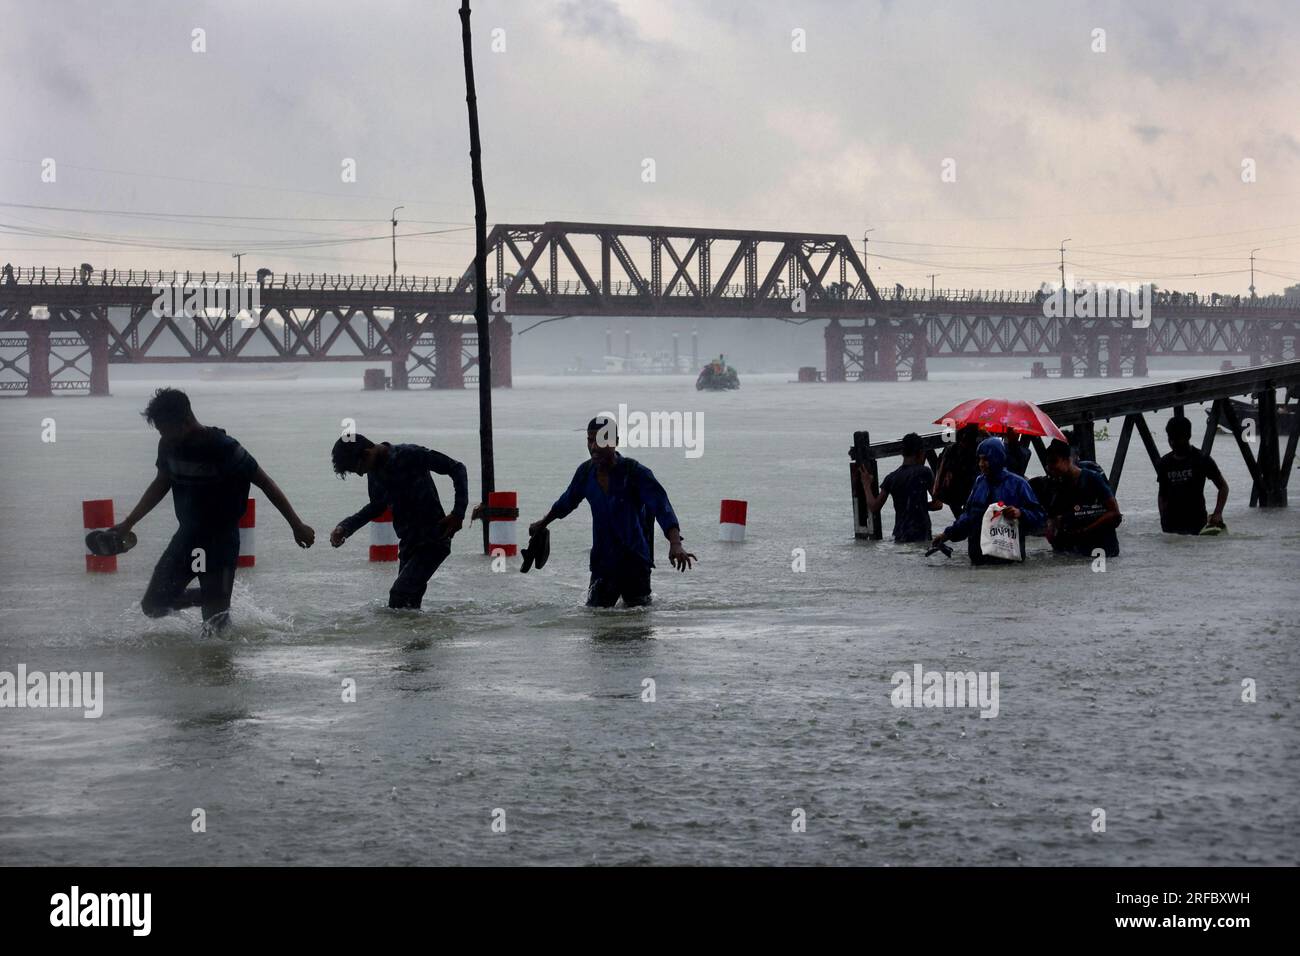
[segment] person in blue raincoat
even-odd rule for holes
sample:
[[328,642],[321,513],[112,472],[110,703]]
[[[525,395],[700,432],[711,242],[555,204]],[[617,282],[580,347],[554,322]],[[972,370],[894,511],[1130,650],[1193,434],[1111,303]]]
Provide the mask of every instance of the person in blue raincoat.
[[980,473],[960,515],[954,522],[933,540],[935,547],[948,540],[956,541],[967,540],[971,564],[1009,563],[1000,559],[984,556],[980,547],[980,532],[984,514],[989,505],[1000,502],[1008,506],[1007,516],[1020,522],[1021,553],[1023,559],[1025,531],[1041,529],[1045,522],[1045,513],[1028,481],[1007,468],[1007,449],[1001,438],[988,438],[979,444],[977,451]]

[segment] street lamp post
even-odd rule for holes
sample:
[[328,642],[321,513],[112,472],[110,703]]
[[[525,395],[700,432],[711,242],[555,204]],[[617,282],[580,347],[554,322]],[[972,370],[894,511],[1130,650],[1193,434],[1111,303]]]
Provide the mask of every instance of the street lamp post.
[[392,211],[391,217],[392,233],[392,277],[394,288],[396,284],[397,267],[396,248],[396,229],[397,223],[396,212],[404,208],[404,206],[396,206]]

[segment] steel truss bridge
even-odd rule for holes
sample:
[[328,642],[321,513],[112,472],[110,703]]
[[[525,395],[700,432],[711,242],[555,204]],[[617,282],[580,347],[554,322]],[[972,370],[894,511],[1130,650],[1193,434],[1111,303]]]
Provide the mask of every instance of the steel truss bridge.
[[[489,242],[492,372],[494,387],[511,385],[511,316],[700,317],[772,318],[798,323],[825,320],[826,381],[924,379],[930,357],[1009,355],[1059,358],[1059,375],[1145,376],[1148,357],[1172,355],[1241,357],[1252,364],[1296,358],[1300,300],[1156,293],[1149,328],[1135,329],[1131,320],[1046,317],[1040,293],[1002,290],[877,290],[849,239],[845,235],[562,222],[531,225],[499,224],[490,231]],[[459,278],[258,272],[256,281],[229,273],[7,267],[0,277],[0,391],[40,396],[62,391],[107,395],[110,363],[387,362],[391,387],[459,388],[474,378],[479,346],[472,322],[474,280],[472,262]],[[237,314],[217,303],[177,317],[155,307],[162,286],[197,289],[238,281],[253,286],[256,308]],[[1035,374],[1049,374],[1045,364],[1035,363]]]

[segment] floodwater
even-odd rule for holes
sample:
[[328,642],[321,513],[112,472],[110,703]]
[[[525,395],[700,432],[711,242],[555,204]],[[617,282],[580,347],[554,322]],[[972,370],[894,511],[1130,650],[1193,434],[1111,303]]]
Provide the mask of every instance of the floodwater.
[[[245,444],[317,531],[318,546],[304,553],[258,491],[257,567],[238,575],[232,630],[204,639],[195,612],[148,621],[137,603],[175,524],[169,499],[136,528],[141,542],[112,576],[84,573],[80,500],[112,496],[121,519],[151,479],[156,437],[137,415],[154,383],[115,378],[112,398],[0,401],[4,454],[0,526],[0,671],[103,671],[104,716],[59,709],[0,709],[0,861],[9,864],[911,864],[1158,865],[1294,864],[1297,859],[1300,511],[1248,509],[1248,476],[1231,440],[1220,439],[1215,454],[1232,486],[1225,537],[1190,539],[1159,534],[1152,469],[1135,440],[1120,490],[1122,554],[1097,574],[1087,560],[1053,557],[1036,538],[1024,567],[971,569],[963,556],[924,558],[920,547],[853,541],[846,451],[856,428],[883,439],[918,429],[964,398],[1005,393],[1042,400],[1121,384],[1027,380],[1012,372],[935,373],[929,383],[796,385],[786,375],[746,376],[738,393],[701,394],[684,378],[525,378],[494,395],[498,488],[518,490],[524,526],[544,513],[585,455],[584,422],[602,410],[702,412],[704,454],[689,459],[682,449],[631,449],[665,483],[699,565],[685,575],[670,571],[661,539],[653,609],[593,611],[582,608],[591,523],[585,507],[553,527],[552,558],[543,572],[492,571],[476,527],[461,534],[417,614],[384,607],[394,565],[368,563],[365,530],[338,551],[326,544],[329,528],[364,502],[364,481],[335,479],[327,455],[345,417],[372,439],[424,443],[466,461],[477,497],[477,394],[470,392],[363,393],[355,377],[241,384],[185,381],[201,422],[220,425]],[[990,720],[971,708],[894,708],[892,674],[924,670],[998,672],[999,712]],[[749,501],[747,541],[717,542],[720,498]],[[41,442],[44,418],[56,420],[56,442]],[[343,702],[344,681],[356,681],[356,702]],[[1254,681],[1256,702],[1243,702],[1243,680]],[[1109,466],[1115,437],[1097,449]]]

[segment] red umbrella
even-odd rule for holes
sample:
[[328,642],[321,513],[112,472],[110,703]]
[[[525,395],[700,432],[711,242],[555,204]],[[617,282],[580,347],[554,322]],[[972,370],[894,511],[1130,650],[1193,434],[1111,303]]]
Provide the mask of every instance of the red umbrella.
[[958,428],[973,423],[991,434],[999,434],[1011,429],[1020,434],[1047,437],[1065,442],[1067,438],[1045,412],[1032,402],[997,398],[982,398],[963,402],[935,421],[936,424],[951,425]]

